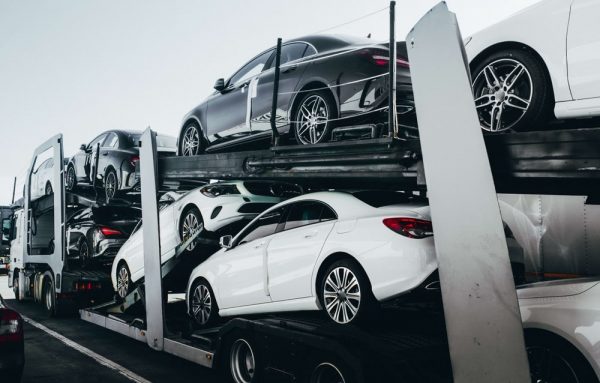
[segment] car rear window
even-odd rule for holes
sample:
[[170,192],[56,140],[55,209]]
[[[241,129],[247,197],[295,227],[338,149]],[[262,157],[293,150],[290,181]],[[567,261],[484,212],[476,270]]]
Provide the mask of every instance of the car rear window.
[[409,202],[418,200],[425,201],[425,198],[416,196],[405,192],[385,191],[357,191],[351,193],[354,197],[371,206],[376,208]]
[[96,223],[100,223],[107,224],[111,222],[118,221],[134,221],[136,222],[141,219],[141,209],[126,207],[105,207],[95,208],[93,212],[94,220]]

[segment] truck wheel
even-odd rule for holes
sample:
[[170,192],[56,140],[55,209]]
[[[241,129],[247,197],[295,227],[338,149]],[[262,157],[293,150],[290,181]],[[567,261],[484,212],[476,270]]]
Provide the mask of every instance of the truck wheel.
[[225,351],[222,368],[227,382],[240,383],[255,383],[261,381],[261,367],[258,350],[254,347],[254,343],[249,337],[242,335],[228,337],[230,341],[227,341]]
[[20,296],[19,283],[19,279],[18,272],[15,272],[16,275],[15,276],[13,280],[13,292],[15,296],[15,300],[18,302],[20,302],[21,301]]
[[348,383],[353,382],[351,375],[347,372],[343,365],[336,362],[324,361],[315,364],[310,376],[308,383]]
[[193,319],[196,326],[203,327],[207,327],[219,319],[218,310],[218,306],[212,289],[209,283],[205,279],[200,279],[194,283],[193,287],[190,290],[189,309],[188,311]]
[[375,306],[375,299],[373,296],[368,278],[358,264],[351,260],[343,259],[335,262],[329,266],[321,279],[319,286],[319,297],[322,305],[329,318],[336,323],[344,325],[357,323],[368,316],[369,311],[373,310]]
[[53,281],[49,278],[46,278],[44,282],[43,294],[43,298],[42,300],[46,313],[48,317],[54,317],[56,314],[55,303],[56,305],[56,300]]

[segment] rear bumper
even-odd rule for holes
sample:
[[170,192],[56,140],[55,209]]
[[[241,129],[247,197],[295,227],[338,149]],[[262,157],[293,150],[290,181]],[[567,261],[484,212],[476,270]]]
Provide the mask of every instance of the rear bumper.
[[19,343],[12,343],[4,344],[0,345],[0,376],[2,376],[6,373],[15,373],[19,372],[23,369],[24,363],[24,346],[23,341]]

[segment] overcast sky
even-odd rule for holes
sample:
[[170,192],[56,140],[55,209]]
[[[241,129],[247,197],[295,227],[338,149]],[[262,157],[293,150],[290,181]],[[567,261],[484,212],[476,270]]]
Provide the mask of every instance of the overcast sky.
[[[266,0],[262,1],[140,0],[0,0],[0,204],[10,203],[13,177],[18,176],[20,185],[35,147],[56,133],[64,133],[65,155],[71,156],[81,143],[88,142],[104,130],[117,128],[141,130],[148,126],[164,134],[177,135],[182,117],[209,94],[216,78],[228,76],[249,58],[274,44],[277,37],[292,38],[320,31],[383,8],[390,3],[386,0]],[[533,0],[447,0],[449,8],[456,13],[464,37],[537,1]],[[398,0],[397,5],[397,39],[401,40],[418,19],[439,1],[433,0]],[[348,33],[365,37],[369,32],[377,39],[387,39],[388,13],[383,11],[352,24],[333,29],[327,33]]]

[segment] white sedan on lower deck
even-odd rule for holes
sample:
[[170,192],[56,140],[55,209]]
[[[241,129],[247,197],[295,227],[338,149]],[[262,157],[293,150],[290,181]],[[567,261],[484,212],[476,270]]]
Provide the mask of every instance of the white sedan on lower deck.
[[[301,190],[296,185],[274,182],[252,181],[234,181],[209,184],[183,194],[171,191],[161,198],[159,209],[161,244],[161,260],[163,264],[175,256],[177,247],[199,231],[215,233],[224,228],[237,223],[245,224],[261,212],[287,197],[300,194]],[[144,276],[143,231],[140,221],[130,237],[119,251],[113,262],[111,276],[113,287],[120,298],[126,297],[132,290],[133,285]],[[194,239],[186,249],[190,253],[198,244]]]
[[[325,309],[331,319],[340,324],[352,323],[364,316],[377,302],[390,299],[418,288],[437,270],[437,264],[429,208],[425,199],[402,193],[364,191],[360,192],[321,192],[304,195],[277,205],[264,212],[233,238],[229,236],[221,238],[223,248],[194,269],[188,283],[187,296],[188,313],[201,326],[211,323],[219,316]],[[522,249],[518,247],[511,250],[522,257]]]
[[517,290],[523,323],[532,379],[533,382],[573,382],[598,383],[600,378],[600,278],[582,278],[578,279],[544,282],[528,285]]

